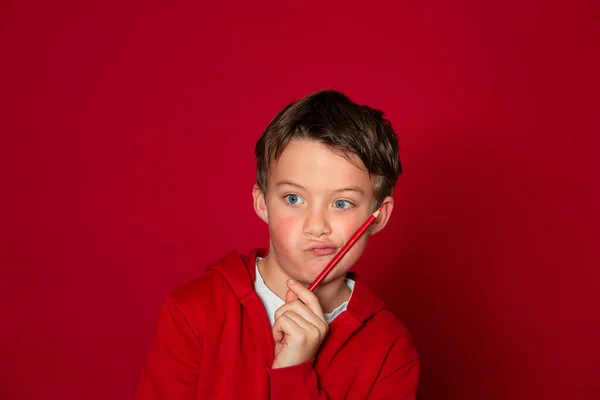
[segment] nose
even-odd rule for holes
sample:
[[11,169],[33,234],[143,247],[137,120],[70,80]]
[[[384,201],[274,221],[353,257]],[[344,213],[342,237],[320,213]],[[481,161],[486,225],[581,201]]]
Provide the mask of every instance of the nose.
[[303,230],[304,234],[312,236],[319,238],[323,235],[328,235],[331,233],[331,229],[327,214],[327,211],[321,208],[314,207],[308,209],[304,223]]

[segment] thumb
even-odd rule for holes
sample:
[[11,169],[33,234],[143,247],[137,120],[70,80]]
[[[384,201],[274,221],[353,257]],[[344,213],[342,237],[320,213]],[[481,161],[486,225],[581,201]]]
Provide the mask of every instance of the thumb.
[[298,299],[298,297],[295,293],[290,290],[289,290],[286,292],[285,301],[287,303]]

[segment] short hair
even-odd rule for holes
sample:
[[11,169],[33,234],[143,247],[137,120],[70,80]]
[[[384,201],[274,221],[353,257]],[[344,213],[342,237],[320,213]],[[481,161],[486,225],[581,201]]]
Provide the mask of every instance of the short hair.
[[392,194],[399,175],[402,171],[398,148],[397,136],[389,120],[385,118],[382,111],[352,102],[346,95],[334,90],[321,90],[295,101],[283,108],[266,128],[256,143],[255,150],[257,174],[257,184],[263,193],[267,194],[267,181],[271,163],[277,160],[290,141],[294,139],[317,141],[343,155],[356,154],[364,164],[371,176],[375,176],[374,194],[377,203],[381,204],[385,197]]

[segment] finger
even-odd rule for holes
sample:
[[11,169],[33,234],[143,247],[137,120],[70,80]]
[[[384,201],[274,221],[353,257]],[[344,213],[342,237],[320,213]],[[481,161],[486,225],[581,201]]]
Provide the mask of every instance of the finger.
[[299,299],[311,309],[321,320],[325,322],[325,320],[320,302],[315,294],[297,282],[291,279],[289,279],[286,283],[289,289],[290,290],[297,295]]
[[289,303],[284,304],[283,306],[276,310],[275,315],[276,320],[285,314],[289,312],[293,312],[297,314],[307,321],[312,325],[316,327],[322,335],[326,334],[328,330],[328,324],[320,318],[307,306],[299,300],[294,301]]
[[273,337],[276,342],[281,342],[285,336],[297,336],[303,332],[303,328],[298,325],[295,321],[288,316],[281,316],[275,323],[272,328]]
[[304,318],[304,317],[292,310],[288,310],[281,316],[284,316],[291,319],[292,320],[299,326],[304,330],[314,328],[314,325]]
[[[287,328],[286,322],[283,322],[283,329],[285,334],[289,334],[291,336],[285,340],[292,342],[303,342],[307,340],[310,342],[314,340],[320,343],[324,337],[324,334],[315,326],[303,318],[298,314],[293,311],[287,311],[282,317],[283,320],[291,320],[302,329],[291,332],[285,332]],[[292,329],[296,326],[291,325]]]
[[289,290],[286,293],[285,303],[290,302],[298,299],[298,297],[293,291]]

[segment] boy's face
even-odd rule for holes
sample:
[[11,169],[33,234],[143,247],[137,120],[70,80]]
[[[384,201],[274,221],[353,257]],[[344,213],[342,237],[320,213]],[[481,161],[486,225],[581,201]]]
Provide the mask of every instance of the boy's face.
[[[375,205],[374,181],[356,154],[350,155],[352,162],[319,142],[306,140],[292,140],[283,151],[278,161],[272,163],[268,179],[266,198],[256,185],[253,192],[256,212],[269,226],[271,245],[269,256],[274,256],[280,268],[289,276],[305,284],[310,284],[371,214]],[[356,243],[324,281],[328,282],[341,277],[358,259],[364,250],[369,236],[382,229],[386,224],[393,207],[393,199],[389,197],[384,200],[382,212],[370,228]]]

